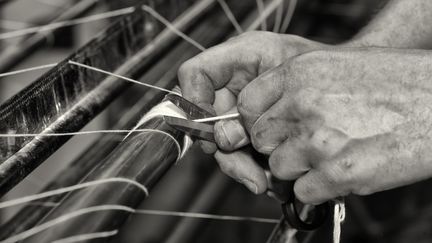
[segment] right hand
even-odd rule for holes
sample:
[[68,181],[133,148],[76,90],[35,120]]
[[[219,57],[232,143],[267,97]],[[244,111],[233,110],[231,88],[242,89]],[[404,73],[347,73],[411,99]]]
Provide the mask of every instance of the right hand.
[[[242,34],[209,49],[187,61],[179,68],[178,75],[180,85],[184,97],[199,106],[217,115],[233,112],[237,104],[237,96],[247,84],[263,73],[283,63],[294,56],[304,53],[325,48],[325,45],[302,38],[298,36],[257,31]],[[215,157],[221,168],[225,173],[242,183],[254,193],[263,193],[268,185],[258,185],[252,182],[252,178],[266,179],[265,175],[250,154],[239,150],[233,152],[217,151],[216,145],[206,142],[202,142],[202,147],[205,153],[215,153]],[[239,141],[234,140],[218,144],[221,149],[235,147],[240,147],[249,143],[245,129],[231,129],[242,132],[238,135]],[[230,125],[237,125],[237,123],[226,121]]]

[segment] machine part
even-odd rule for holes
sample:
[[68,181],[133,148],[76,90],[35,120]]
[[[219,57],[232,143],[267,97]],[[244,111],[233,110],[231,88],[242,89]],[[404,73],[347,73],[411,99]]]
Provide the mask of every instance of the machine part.
[[[156,36],[156,24],[153,18],[140,10],[121,19],[110,27],[101,35],[32,84],[3,104],[0,108],[0,133],[41,133],[72,132],[80,129],[92,119],[126,88],[130,84],[113,77],[108,77],[96,72],[75,67],[68,64],[68,60],[72,60],[109,71],[113,71],[117,74],[134,78],[141,75],[174,41],[178,40],[178,36],[166,29]],[[39,136],[32,138],[20,138],[13,141],[4,138],[0,140],[0,160],[4,162],[0,163],[0,196],[5,193],[41,163],[71,137],[47,137]],[[205,0],[197,3],[172,23],[179,29],[185,29],[193,24],[212,4],[214,0]]]
[[[103,158],[118,144],[116,139],[113,139],[115,135],[103,135],[100,139],[80,156],[53,181],[45,188],[41,191],[51,190],[76,184],[92,169],[98,166]],[[156,85],[163,87],[172,87],[176,81],[176,75],[178,66],[199,51],[189,44],[181,41],[177,46],[174,47],[144,75],[141,80],[148,82],[150,80],[160,80]],[[200,42],[206,45],[213,45],[226,38],[226,33],[229,33],[231,25],[220,12],[215,11],[190,32],[190,36]],[[28,205],[10,220],[0,227],[0,239],[4,239],[12,235],[33,227],[40,218],[49,212],[50,208]],[[156,103],[156,100],[160,100],[161,96],[157,94],[154,98],[155,93],[160,94],[160,92],[148,91],[141,100],[124,115],[120,122],[115,128],[127,129],[133,126],[133,122],[137,120],[143,112]],[[240,16],[244,16],[253,8],[253,4],[243,2],[239,3],[238,7],[233,10]],[[67,195],[58,195],[50,198],[50,202],[59,202]],[[166,67],[170,67],[167,72]]]
[[[83,182],[95,181],[112,178],[125,178],[138,183],[149,190],[170,167],[177,161],[180,152],[177,147],[177,143],[182,146],[183,136],[166,125],[161,117],[156,117],[142,124],[138,129],[148,129],[153,130],[148,132],[131,133],[110,155],[101,162],[101,166],[93,170]],[[75,212],[78,210],[101,205],[122,205],[135,209],[146,196],[146,191],[131,183],[119,182],[114,182],[94,186],[72,192],[63,200],[61,204],[51,211],[39,224],[40,225],[60,217],[66,214]],[[68,220],[49,228],[38,234],[25,240],[25,242],[51,242],[76,235],[98,232],[115,230],[123,224],[130,212],[108,210],[83,215]]]

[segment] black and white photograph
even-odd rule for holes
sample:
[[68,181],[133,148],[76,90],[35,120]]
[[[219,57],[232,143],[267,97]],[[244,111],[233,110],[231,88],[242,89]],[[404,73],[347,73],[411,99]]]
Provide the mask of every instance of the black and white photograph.
[[432,243],[432,65],[432,1],[426,0],[0,0],[0,243],[374,243]]

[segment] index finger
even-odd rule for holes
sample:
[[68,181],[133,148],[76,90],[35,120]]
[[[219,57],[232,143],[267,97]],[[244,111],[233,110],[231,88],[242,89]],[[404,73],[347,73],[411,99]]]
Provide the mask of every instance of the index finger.
[[215,91],[224,87],[231,83],[228,88],[234,93],[238,93],[247,83],[256,77],[259,64],[259,59],[257,55],[252,53],[248,53],[245,49],[242,41],[235,41],[235,39],[211,48],[184,63],[178,70],[178,76],[180,85],[185,98],[205,109],[210,109],[215,99]]

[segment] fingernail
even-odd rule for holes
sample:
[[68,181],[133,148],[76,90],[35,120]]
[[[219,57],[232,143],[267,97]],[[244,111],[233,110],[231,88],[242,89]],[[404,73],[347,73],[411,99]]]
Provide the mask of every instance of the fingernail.
[[223,143],[227,143],[227,147],[233,148],[235,149],[243,146],[247,144],[249,140],[243,127],[238,121],[221,121],[216,127],[216,129],[219,134],[220,141]]
[[244,185],[251,191],[255,194],[258,194],[258,188],[256,184],[251,181],[247,179],[240,179],[240,182]]

